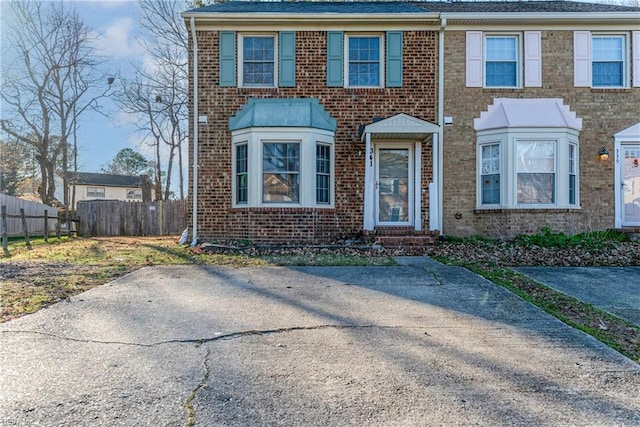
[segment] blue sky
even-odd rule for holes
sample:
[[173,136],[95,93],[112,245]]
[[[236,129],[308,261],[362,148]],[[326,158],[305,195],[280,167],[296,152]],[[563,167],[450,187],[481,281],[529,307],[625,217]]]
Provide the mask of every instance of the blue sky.
[[[144,53],[140,47],[139,16],[137,0],[63,0],[66,5],[75,6],[77,13],[88,27],[93,29],[94,43],[104,60],[101,69],[107,75],[122,75],[126,77],[132,73],[132,62],[145,61]],[[124,148],[130,148],[142,153],[149,161],[154,158],[153,151],[142,142],[140,136],[135,134],[136,128],[126,122],[125,117],[109,99],[103,99],[99,102],[107,116],[89,110],[81,117],[77,134],[79,150],[79,171],[97,172],[114,158],[117,152]],[[3,14],[7,13],[9,0],[0,0]],[[173,182],[177,182],[178,177],[174,176]],[[53,0],[39,0],[44,2]]]

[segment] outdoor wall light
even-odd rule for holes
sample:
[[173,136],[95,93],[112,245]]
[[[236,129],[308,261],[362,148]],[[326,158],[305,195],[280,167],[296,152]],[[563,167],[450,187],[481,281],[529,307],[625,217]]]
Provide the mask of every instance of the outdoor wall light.
[[599,159],[602,161],[604,161],[608,160],[609,156],[609,153],[606,147],[602,147],[598,152]]

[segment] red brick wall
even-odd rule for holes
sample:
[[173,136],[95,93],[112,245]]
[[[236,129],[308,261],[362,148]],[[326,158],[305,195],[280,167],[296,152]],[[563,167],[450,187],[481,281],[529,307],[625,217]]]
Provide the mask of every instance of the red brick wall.
[[[199,59],[199,115],[208,115],[208,124],[199,126],[198,236],[203,240],[229,238],[262,241],[325,241],[361,233],[363,220],[365,147],[358,134],[358,125],[371,123],[374,117],[388,117],[402,112],[432,122],[436,122],[437,100],[437,33],[429,31],[409,31],[404,33],[403,88],[363,89],[330,88],[326,86],[326,31],[297,31],[296,36],[296,88],[257,89],[218,87],[218,33],[214,31],[198,31]],[[231,179],[231,135],[228,129],[228,121],[251,97],[270,98],[315,97],[337,121],[335,140],[335,209],[285,208],[232,208]],[[423,183],[425,188],[432,179],[432,156],[431,143],[423,143]],[[428,229],[428,193],[423,195],[423,227]],[[189,185],[191,189],[192,177],[190,171]],[[190,138],[190,153],[194,141]],[[192,96],[192,81],[189,89]]]
[[[546,225],[557,231],[572,233],[606,229],[614,226],[614,171],[613,155],[606,163],[599,161],[596,154],[603,145],[613,154],[613,138],[614,134],[638,122],[640,101],[640,88],[613,90],[582,88],[573,88],[573,31],[550,30],[542,32],[542,88],[502,89],[465,88],[465,31],[447,31],[445,41],[445,115],[454,117],[454,125],[444,129],[444,177],[443,234],[462,236],[479,234],[487,236],[512,237],[518,234],[536,232]],[[580,135],[579,145],[580,198],[582,210],[548,210],[526,209],[522,210],[476,211],[476,142],[473,120],[493,102],[493,97],[518,98],[562,98],[565,104],[583,120],[583,129]]]

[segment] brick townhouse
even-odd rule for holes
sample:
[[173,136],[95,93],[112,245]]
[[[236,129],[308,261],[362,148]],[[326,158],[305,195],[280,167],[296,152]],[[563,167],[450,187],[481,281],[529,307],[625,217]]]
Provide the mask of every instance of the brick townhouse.
[[584,3],[548,1],[542,2],[224,2],[183,12],[190,41],[190,232],[201,240],[244,239],[255,241],[319,243],[365,235],[407,244],[441,235],[480,235],[505,237],[537,231],[544,226],[569,233],[640,225],[640,8]]

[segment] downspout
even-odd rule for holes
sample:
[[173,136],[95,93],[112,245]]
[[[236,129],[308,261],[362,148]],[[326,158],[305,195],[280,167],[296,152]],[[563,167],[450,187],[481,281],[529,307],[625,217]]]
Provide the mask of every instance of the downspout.
[[193,165],[192,173],[193,177],[192,192],[192,241],[190,246],[196,246],[198,241],[197,234],[198,185],[198,110],[198,47],[195,26],[195,19],[192,15],[190,18],[190,25],[192,36],[193,62]]
[[442,235],[443,217],[443,161],[444,157],[443,153],[444,149],[443,133],[444,129],[444,72],[445,62],[444,47],[445,43],[444,34],[448,19],[441,17],[441,23],[439,31],[438,58],[438,121],[439,125],[437,153],[434,157],[434,173],[437,177],[437,184],[438,188],[437,193],[438,217],[438,221],[435,227]]

